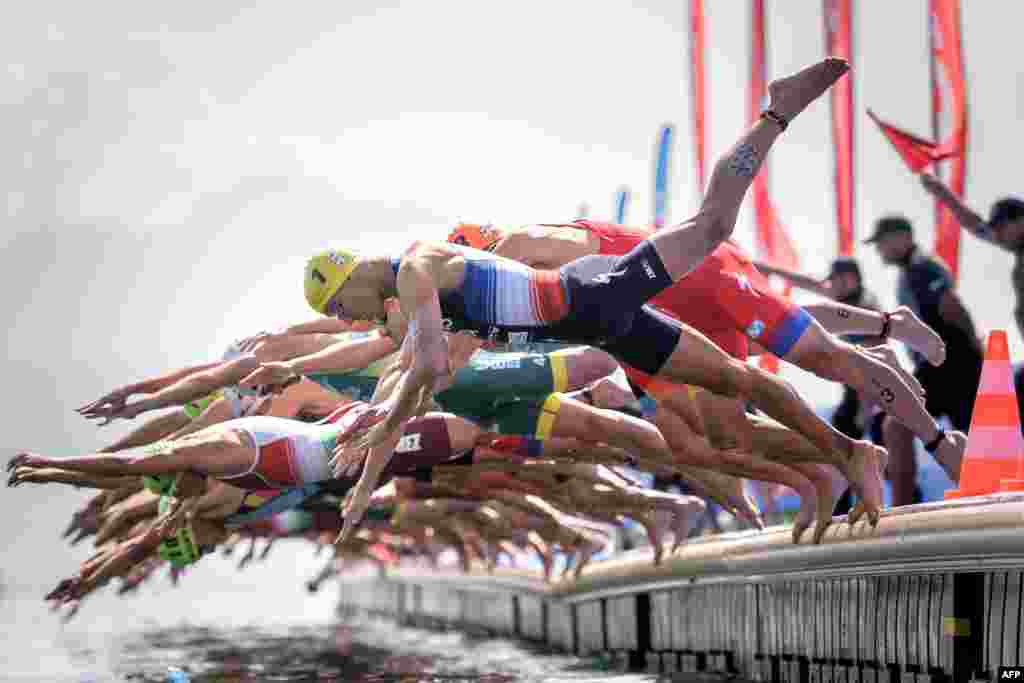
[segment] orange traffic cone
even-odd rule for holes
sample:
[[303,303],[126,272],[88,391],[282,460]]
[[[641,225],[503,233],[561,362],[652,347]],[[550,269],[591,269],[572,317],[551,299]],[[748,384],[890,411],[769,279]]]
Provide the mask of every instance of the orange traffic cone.
[[1010,362],[1006,331],[996,330],[989,334],[988,345],[973,411],[966,449],[961,467],[959,488],[945,492],[945,498],[986,495],[1002,491],[1024,491],[1024,439],[1022,435],[1012,367]]

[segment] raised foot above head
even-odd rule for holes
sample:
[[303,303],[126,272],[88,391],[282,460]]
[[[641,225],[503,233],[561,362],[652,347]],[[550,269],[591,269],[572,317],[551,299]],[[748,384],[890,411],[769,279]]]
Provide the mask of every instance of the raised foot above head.
[[790,76],[774,80],[769,85],[770,105],[763,117],[776,122],[784,129],[796,117],[849,70],[849,63],[842,59],[834,57],[829,57]]

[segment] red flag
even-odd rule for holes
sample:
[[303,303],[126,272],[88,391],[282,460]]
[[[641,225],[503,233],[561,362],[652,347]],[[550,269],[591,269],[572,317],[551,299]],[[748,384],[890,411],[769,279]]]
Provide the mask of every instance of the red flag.
[[[766,69],[766,45],[764,0],[752,0],[751,7],[751,25],[752,33],[751,56],[751,68],[748,116],[751,123],[756,123],[763,109],[767,95]],[[766,166],[762,164],[762,170],[758,177],[759,180],[766,175],[764,171]]]
[[[960,0],[929,0],[929,27],[931,59],[933,114],[933,131],[935,138],[943,141],[940,150],[951,157],[949,187],[958,197],[962,197],[965,189],[968,128],[966,82],[963,60],[963,47],[960,29]],[[950,268],[954,278],[958,276],[960,227],[953,213],[936,200],[936,234],[935,253],[941,257]],[[938,168],[938,176],[942,176],[942,169]],[[943,97],[944,91],[948,93],[948,98]]]
[[691,86],[697,173],[699,188],[698,196],[702,199],[705,186],[707,124],[705,90],[705,61],[704,57],[705,39],[705,29],[703,0],[690,0],[690,40]]
[[[794,269],[800,267],[797,252],[770,199],[768,164],[766,159],[753,183],[757,223],[757,239],[759,253],[768,260],[785,268]],[[759,120],[767,94],[766,38],[764,0],[752,0],[752,19],[753,39],[751,53],[751,69],[749,112],[751,125]]]
[[933,163],[949,157],[951,153],[942,149],[939,144],[914,135],[883,121],[872,111],[868,109],[868,116],[876,123],[911,171],[918,174]]
[[[854,246],[854,94],[852,74],[838,81],[831,89],[831,104],[835,167],[834,180],[835,184],[839,255],[852,257]],[[826,54],[840,57],[853,64],[853,44],[852,39],[853,9],[851,0],[823,0],[823,13],[826,43]]]
[[[786,268],[795,270],[799,268],[798,254],[770,199],[767,161],[763,161],[761,169],[753,184],[757,230],[757,246],[760,256],[766,260]],[[758,121],[767,95],[766,34],[764,0],[752,0],[752,33],[749,117],[752,124]],[[774,372],[778,372],[778,359],[770,354],[763,354],[760,363],[762,368]],[[790,289],[788,284],[781,289],[787,297]]]

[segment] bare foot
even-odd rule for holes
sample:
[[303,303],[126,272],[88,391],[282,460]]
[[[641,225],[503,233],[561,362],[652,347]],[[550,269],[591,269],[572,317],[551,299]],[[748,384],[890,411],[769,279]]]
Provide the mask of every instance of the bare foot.
[[946,355],[946,346],[940,336],[931,328],[918,318],[916,314],[907,306],[900,306],[890,314],[891,327],[890,336],[904,343],[925,357],[931,365],[938,366],[944,362]]
[[598,554],[604,549],[605,545],[592,539],[585,539],[577,549],[578,557],[573,575],[575,579],[579,579],[583,570],[590,561],[594,555]]
[[528,542],[529,547],[533,549],[542,563],[544,578],[545,582],[550,582],[554,563],[554,558],[553,553],[549,546],[542,540],[538,538],[531,538]]
[[863,352],[884,363],[895,371],[911,390],[914,394],[923,403],[926,393],[919,380],[902,365],[894,349],[886,344],[863,349]]
[[760,529],[764,528],[761,512],[756,505],[747,495],[741,478],[730,475],[716,473],[711,483],[721,488],[715,488],[720,497],[724,494],[726,502],[718,501],[724,507],[740,517],[749,521]]
[[663,555],[662,538],[665,530],[671,525],[671,515],[661,510],[645,510],[647,511],[627,512],[626,515],[632,518],[643,526],[647,535],[654,554],[653,564],[660,565]]
[[[857,441],[854,448],[854,452],[843,474],[860,495],[864,510],[868,514],[869,520],[873,526],[877,525],[883,501],[883,490],[882,473],[887,455],[885,450],[866,441]],[[849,518],[850,524],[854,523],[856,519],[852,513]]]
[[463,573],[468,574],[471,569],[471,560],[465,546],[460,543],[453,543],[452,547],[455,551],[459,559],[459,565]]
[[850,66],[846,61],[839,58],[829,57],[790,76],[772,81],[768,87],[770,98],[770,109],[790,122],[849,70]]
[[744,494],[744,502],[748,517],[752,524],[759,530],[763,531],[767,527],[764,513],[759,510],[756,503],[752,497],[745,493]]
[[967,445],[967,435],[959,431],[949,431],[945,436],[934,453],[933,456],[953,482],[959,483],[962,459]]
[[792,540],[794,544],[798,544],[803,532],[815,521],[818,507],[818,495],[813,483],[802,477],[797,487],[792,486],[800,498],[800,508],[793,523]]
[[440,567],[440,558],[442,549],[432,545],[424,548],[424,553],[426,554],[427,560],[433,570],[437,571]]
[[500,551],[497,544],[489,542],[484,544],[483,548],[486,553],[486,568],[489,574],[493,574],[498,564]]
[[676,503],[674,514],[674,520],[670,528],[674,538],[670,553],[674,554],[687,539],[690,533],[706,510],[706,505],[703,500],[695,496],[685,496],[685,502]]
[[855,524],[865,512],[865,508],[862,501],[858,500],[848,513],[847,518],[848,523],[851,525]]
[[826,487],[818,486],[815,526],[812,541],[815,544],[819,544],[832,521],[832,514],[835,508],[836,499],[830,481]]
[[812,540],[814,544],[820,543],[823,536],[831,524],[836,502],[840,494],[847,487],[844,480],[841,486],[834,485],[834,480],[840,477],[837,471],[830,466],[822,465],[813,465],[808,469],[800,469],[815,485],[818,499],[815,528]]
[[745,492],[738,498],[731,497],[729,500],[729,505],[723,505],[724,508],[734,516],[740,519],[746,520],[759,530],[764,530],[766,527],[764,516],[757,506],[756,502],[752,499]]
[[808,504],[808,501],[801,497],[800,507],[796,516],[794,519],[791,534],[793,544],[798,544],[803,533],[814,521],[815,510],[817,501],[816,497],[813,498],[813,504]]

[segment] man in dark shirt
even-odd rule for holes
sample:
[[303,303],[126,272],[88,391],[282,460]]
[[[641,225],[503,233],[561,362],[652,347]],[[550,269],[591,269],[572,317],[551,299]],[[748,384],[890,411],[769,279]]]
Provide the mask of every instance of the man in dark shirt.
[[[862,275],[858,262],[851,257],[839,257],[833,261],[828,275],[823,283],[822,294],[846,305],[878,311],[881,307],[876,296],[864,287]],[[832,418],[833,425],[842,432],[854,438],[862,438],[866,432],[870,430],[870,418],[868,405],[861,401],[857,392],[845,384],[843,397]],[[843,338],[852,343],[868,346],[884,343],[884,338],[848,335]]]
[[[1020,333],[1024,336],[1024,200],[1013,197],[1006,197],[994,203],[987,221],[969,208],[937,178],[930,174],[922,173],[921,181],[926,190],[951,210],[963,228],[979,239],[1008,251],[1014,255],[1014,265],[1011,272],[1011,283],[1015,296],[1014,317]],[[1020,367],[1015,374],[1016,389],[1018,396],[1024,395],[1024,367]],[[1024,425],[1024,403],[1020,403],[1021,420]]]
[[[901,268],[897,294],[899,303],[908,306],[943,338],[947,350],[946,361],[940,366],[931,366],[918,353],[910,352],[916,366],[915,375],[926,391],[926,409],[936,418],[946,415],[956,430],[968,431],[983,358],[982,348],[971,318],[954,289],[954,283],[948,268],[939,260],[922,252],[915,243],[911,223],[903,216],[887,216],[876,222],[874,234],[865,242],[875,244],[884,262]],[[912,502],[916,471],[912,434],[903,426],[887,417],[883,428],[886,446],[889,450],[889,474],[893,487],[893,505],[904,505]],[[959,463],[941,463],[948,472],[953,464],[959,472]]]

